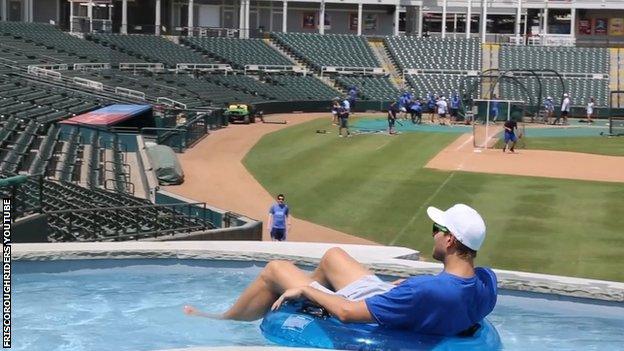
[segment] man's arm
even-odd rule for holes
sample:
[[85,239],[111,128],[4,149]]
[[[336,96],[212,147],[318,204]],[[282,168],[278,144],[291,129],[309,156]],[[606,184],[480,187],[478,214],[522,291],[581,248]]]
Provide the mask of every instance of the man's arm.
[[308,286],[290,289],[286,290],[274,304],[272,310],[279,308],[284,301],[290,299],[294,299],[304,297],[323,307],[331,314],[337,318],[342,322],[361,323],[368,323],[375,322],[366,305],[365,300],[357,301],[349,301],[337,295],[329,294]]

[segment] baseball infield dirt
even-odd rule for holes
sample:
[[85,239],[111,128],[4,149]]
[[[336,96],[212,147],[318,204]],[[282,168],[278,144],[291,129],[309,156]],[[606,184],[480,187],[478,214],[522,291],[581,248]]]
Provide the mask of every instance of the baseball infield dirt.
[[518,150],[514,153],[508,152],[504,153],[499,149],[473,149],[472,135],[465,134],[443,150],[427,163],[426,167],[443,170],[457,170],[471,172],[490,173],[557,178],[615,182],[624,182],[624,157],[608,156],[580,153],[557,151],[533,150]]
[[[178,156],[185,173],[185,182],[181,185],[164,187],[168,191],[195,200],[205,202],[213,206],[237,212],[258,220],[266,221],[269,207],[274,201],[274,196],[267,192],[246,169],[242,163],[242,159],[259,140],[265,134],[320,117],[330,118],[328,113],[313,113],[304,115],[288,114],[278,114],[265,117],[266,121],[287,121],[288,124],[268,124],[259,123],[247,125],[233,125],[214,132],[184,153]],[[288,234],[288,241],[364,244],[376,244],[371,241],[337,231],[326,227],[292,217],[292,230]],[[264,227],[263,240],[270,240],[268,230]]]

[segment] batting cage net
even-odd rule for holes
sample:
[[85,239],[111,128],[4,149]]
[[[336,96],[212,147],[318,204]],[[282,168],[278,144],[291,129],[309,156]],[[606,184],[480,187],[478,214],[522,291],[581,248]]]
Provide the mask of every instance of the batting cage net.
[[508,120],[514,120],[518,122],[518,128],[517,133],[519,137],[523,137],[525,128],[523,123],[521,123],[524,113],[526,105],[524,101],[512,100],[475,99],[472,111],[473,119],[473,144],[475,148],[496,148],[503,144],[499,141],[503,140],[504,134],[504,122]]
[[609,109],[608,113],[609,119],[609,135],[614,136],[624,136],[624,91],[620,90],[616,91],[611,91],[609,98]]

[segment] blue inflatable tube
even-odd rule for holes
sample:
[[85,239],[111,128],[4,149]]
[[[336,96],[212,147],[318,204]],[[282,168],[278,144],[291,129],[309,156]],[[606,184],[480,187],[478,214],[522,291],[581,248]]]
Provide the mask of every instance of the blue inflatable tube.
[[264,336],[270,341],[282,346],[319,348],[345,350],[500,350],[502,346],[499,335],[493,325],[485,319],[476,326],[474,333],[470,336],[460,336],[448,337],[422,334],[401,330],[392,330],[383,328],[375,324],[345,324],[334,318],[326,315],[318,308],[307,306],[302,300],[284,304],[279,310],[268,313],[262,322],[260,328]]

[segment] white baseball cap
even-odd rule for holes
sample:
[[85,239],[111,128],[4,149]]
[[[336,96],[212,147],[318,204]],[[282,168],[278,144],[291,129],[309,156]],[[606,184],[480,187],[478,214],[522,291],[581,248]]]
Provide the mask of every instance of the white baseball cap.
[[564,93],[563,96],[566,97],[569,95],[566,93]]
[[428,216],[436,223],[445,227],[463,244],[473,250],[478,251],[480,248],[486,236],[486,227],[484,221],[479,213],[471,207],[464,204],[456,204],[445,211],[439,209],[434,207],[428,207],[427,212]]

